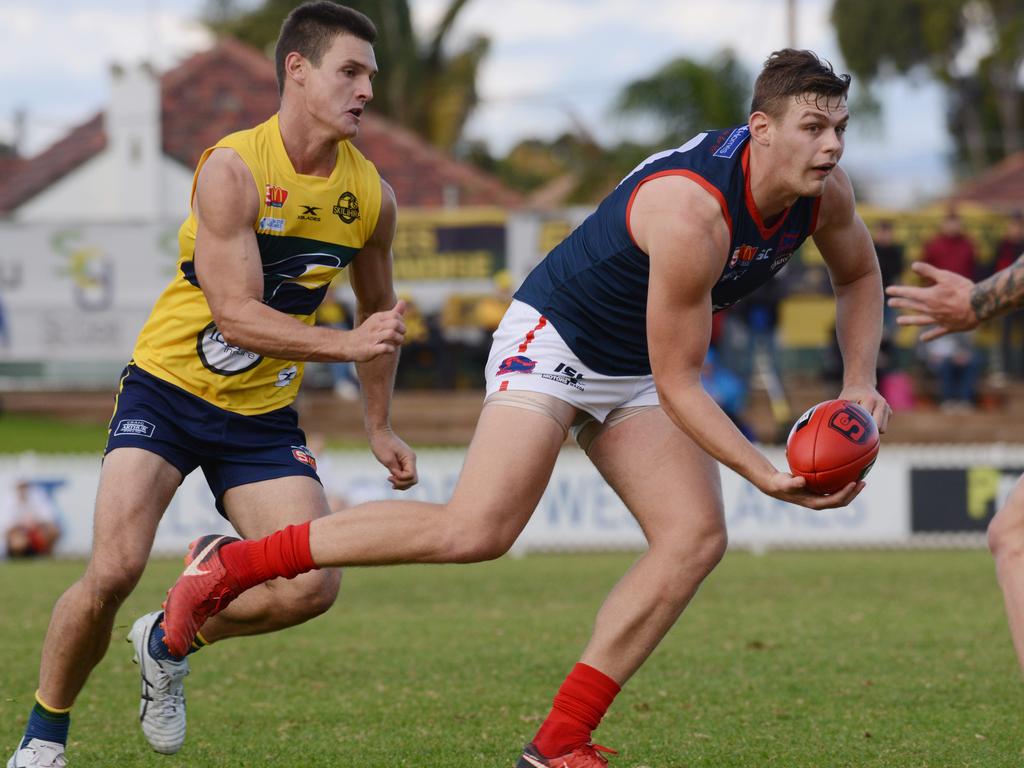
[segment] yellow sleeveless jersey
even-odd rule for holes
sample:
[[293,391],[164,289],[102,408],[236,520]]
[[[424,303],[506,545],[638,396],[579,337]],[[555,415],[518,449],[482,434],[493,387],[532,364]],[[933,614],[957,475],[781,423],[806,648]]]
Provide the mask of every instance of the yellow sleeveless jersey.
[[[334,277],[352,260],[374,232],[381,207],[381,181],[374,165],[347,141],[339,143],[336,167],[329,178],[296,174],[285,151],[276,115],[257,127],[227,136],[201,156],[193,181],[192,196],[203,164],[214,149],[227,147],[237,152],[251,171],[262,204],[254,228],[264,272],[264,304],[310,324]],[[137,340],[132,359],[142,369],[219,407],[245,415],[261,414],[287,405],[295,399],[303,374],[302,362],[270,358],[228,344],[219,333],[197,280],[193,262],[197,219],[193,211],[178,232],[180,258],[175,276],[157,301]]]

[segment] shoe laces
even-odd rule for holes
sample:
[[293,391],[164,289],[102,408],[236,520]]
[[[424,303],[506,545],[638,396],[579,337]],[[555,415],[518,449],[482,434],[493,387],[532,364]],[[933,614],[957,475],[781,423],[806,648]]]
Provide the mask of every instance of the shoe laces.
[[617,750],[593,743],[589,743],[580,749],[581,755],[598,761],[593,765],[607,765],[609,761],[599,752],[614,755],[618,754]]
[[37,765],[41,768],[66,768],[67,763],[63,748],[54,747],[49,744],[38,744],[31,749],[32,755],[36,760],[31,765]]
[[184,708],[185,701],[183,683],[183,678],[189,674],[187,663],[168,660],[156,660],[157,671],[154,682],[149,684],[156,696],[149,696],[150,700],[161,715],[176,716],[179,710]]

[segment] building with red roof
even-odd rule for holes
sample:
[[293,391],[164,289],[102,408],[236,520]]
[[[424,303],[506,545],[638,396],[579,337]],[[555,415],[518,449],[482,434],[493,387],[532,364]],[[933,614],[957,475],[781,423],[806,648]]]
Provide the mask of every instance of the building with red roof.
[[[107,108],[88,119],[50,147],[28,159],[0,155],[0,217],[16,221],[140,221],[182,218],[186,213],[194,166],[203,151],[227,134],[259,124],[278,109],[279,99],[274,64],[259,51],[227,38],[160,75],[146,65],[130,69],[111,67],[111,99]],[[372,105],[354,142],[395,189],[400,207],[515,207],[523,203],[520,195],[479,169],[451,158],[409,131],[372,112]]]

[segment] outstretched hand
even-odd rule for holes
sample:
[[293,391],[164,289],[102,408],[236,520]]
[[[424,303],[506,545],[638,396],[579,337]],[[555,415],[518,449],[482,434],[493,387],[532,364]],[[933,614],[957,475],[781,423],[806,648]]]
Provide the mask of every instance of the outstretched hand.
[[368,436],[371,450],[377,459],[389,472],[388,480],[395,490],[405,490],[415,485],[418,481],[415,452],[389,428],[372,432]]
[[396,352],[403,342],[406,331],[403,317],[406,309],[406,302],[400,299],[392,309],[375,313],[366,318],[362,323],[347,334],[348,348],[347,359],[356,362],[368,362],[382,355]]
[[923,262],[916,262],[911,265],[912,270],[930,284],[920,287],[901,285],[889,286],[886,290],[889,306],[901,310],[902,314],[896,319],[899,325],[933,326],[921,334],[921,341],[929,341],[949,333],[973,329],[980,323],[971,302],[971,294],[974,284],[971,280],[956,273],[938,268]]

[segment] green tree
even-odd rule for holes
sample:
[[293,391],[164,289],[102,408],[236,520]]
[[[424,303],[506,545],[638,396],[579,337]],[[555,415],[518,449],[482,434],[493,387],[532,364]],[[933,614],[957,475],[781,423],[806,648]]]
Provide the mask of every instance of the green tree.
[[676,140],[681,141],[707,128],[724,127],[746,122],[751,91],[750,75],[730,51],[723,51],[706,63],[697,62],[684,57],[674,59],[649,76],[629,83],[621,92],[615,106],[621,112],[652,118],[662,127],[663,133],[657,144],[668,144]]
[[[928,73],[946,88],[948,96],[948,125],[962,160],[975,171],[1024,147],[1024,93],[1018,76],[1024,63],[1024,9],[1019,0],[834,0],[831,16],[846,64],[867,86],[879,79]],[[965,63],[980,44],[988,49],[975,64]]]
[[[489,49],[489,40],[483,36],[473,36],[460,48],[452,50],[452,31],[459,16],[469,0],[451,0],[436,28],[425,41],[418,38],[413,27],[408,0],[346,0],[345,4],[366,14],[377,26],[379,34],[375,49],[379,72],[374,84],[374,109],[411,129],[438,147],[450,151],[460,138],[467,119],[478,102],[476,83],[478,71]],[[235,0],[208,0],[205,21],[216,34],[232,36],[271,55],[283,19],[299,2],[295,0],[266,0],[251,10],[241,10]]]
[[605,195],[644,158],[655,151],[678,145],[702,130],[739,124],[746,121],[751,88],[750,75],[729,51],[724,51],[705,63],[679,58],[668,62],[651,75],[628,83],[615,97],[613,108],[617,113],[654,122],[658,131],[656,140],[645,143],[627,141],[605,148],[577,118],[573,130],[551,141],[525,139],[511,149],[504,159],[494,160],[480,147],[474,147],[469,156],[474,162],[498,174],[506,184],[527,192],[535,192],[550,186],[558,188],[560,200],[569,203],[592,203]]

